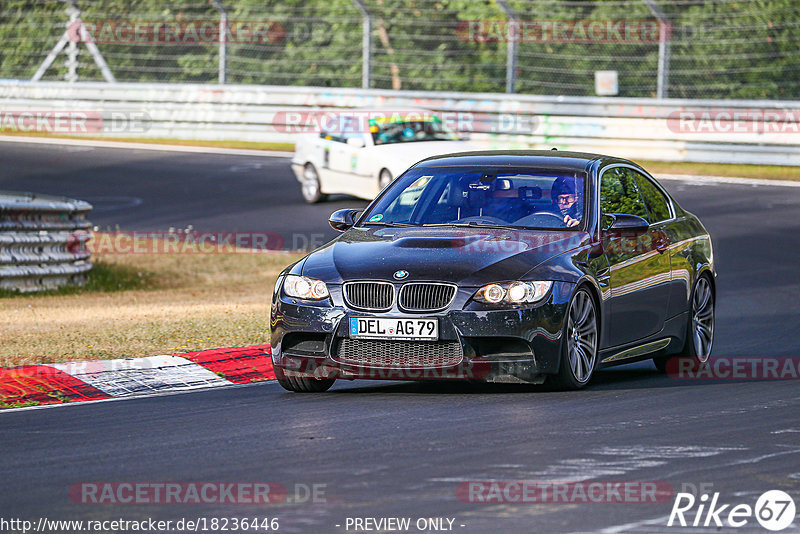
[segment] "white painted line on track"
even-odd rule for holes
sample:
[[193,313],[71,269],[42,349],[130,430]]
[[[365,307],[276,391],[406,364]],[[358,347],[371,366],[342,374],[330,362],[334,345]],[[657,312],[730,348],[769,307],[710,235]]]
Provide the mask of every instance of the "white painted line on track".
[[217,147],[189,146],[151,143],[143,143],[119,141],[111,141],[80,139],[12,136],[0,136],[0,142],[25,143],[52,145],[75,146],[139,150],[161,151],[191,153],[268,157],[275,158],[291,158],[294,152],[250,149],[240,149]]
[[[113,398],[86,400],[76,400],[72,402],[68,402],[38,405],[4,409],[0,409],[0,417],[8,413],[32,410],[41,410],[45,409],[88,405],[102,403],[122,401],[128,401],[178,395],[201,393],[205,391],[211,391],[227,389],[233,389],[256,386],[272,383],[279,387],[276,380],[271,379],[241,384],[231,383],[220,387],[196,389],[186,389],[162,391]],[[285,391],[281,387],[280,391]]]
[[712,183],[728,184],[752,186],[769,186],[792,187],[800,187],[800,181],[763,179],[758,179],[738,177],[727,177],[699,175],[662,174],[652,173],[654,177],[660,180],[672,180],[692,182],[701,185]]

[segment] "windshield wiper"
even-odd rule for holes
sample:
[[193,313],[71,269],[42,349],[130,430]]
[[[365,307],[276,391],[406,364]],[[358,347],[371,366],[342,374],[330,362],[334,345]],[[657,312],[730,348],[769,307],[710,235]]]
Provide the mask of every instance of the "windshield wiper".
[[361,226],[367,226],[374,225],[378,226],[395,227],[412,227],[419,226],[414,224],[394,222],[373,221],[371,222],[364,222]]
[[451,223],[433,223],[420,225],[424,227],[452,227],[475,228],[487,228],[498,229],[519,228],[512,225],[503,224],[480,223],[473,221],[466,223],[459,223],[455,222]]

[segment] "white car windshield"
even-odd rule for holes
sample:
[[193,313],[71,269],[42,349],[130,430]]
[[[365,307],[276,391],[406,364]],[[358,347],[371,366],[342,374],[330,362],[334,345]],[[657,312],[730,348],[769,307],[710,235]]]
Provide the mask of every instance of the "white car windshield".
[[370,120],[370,131],[375,145],[427,141],[447,141],[458,140],[457,136],[446,128],[446,127],[437,117],[411,118],[388,117]]

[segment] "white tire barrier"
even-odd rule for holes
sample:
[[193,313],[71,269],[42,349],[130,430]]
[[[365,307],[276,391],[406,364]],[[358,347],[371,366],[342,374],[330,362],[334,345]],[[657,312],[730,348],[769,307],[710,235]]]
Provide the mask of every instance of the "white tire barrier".
[[92,266],[86,244],[90,237],[90,223],[85,216],[93,207],[87,202],[65,198],[25,193],[0,192],[0,289],[28,292],[57,288],[66,285],[83,285]]

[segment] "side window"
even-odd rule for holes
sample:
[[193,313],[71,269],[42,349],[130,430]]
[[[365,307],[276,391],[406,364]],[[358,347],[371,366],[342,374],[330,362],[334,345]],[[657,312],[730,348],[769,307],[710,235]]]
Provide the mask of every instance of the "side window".
[[648,213],[629,168],[617,167],[603,173],[601,180],[600,195],[600,207],[602,213],[622,213],[636,215],[648,219]]
[[[349,139],[354,138],[360,139],[364,140],[364,136],[361,132],[355,131],[357,132],[343,132],[341,135],[341,141],[347,143]],[[364,143],[365,145],[365,140]]]
[[364,139],[364,131],[360,121],[355,117],[345,117],[340,120],[340,128],[339,141],[346,143],[351,138],[355,138]]
[[320,138],[331,141],[338,142],[345,142],[345,141],[342,137],[337,134],[326,132],[322,131],[324,132],[320,132]]
[[634,175],[640,193],[643,198],[648,211],[650,215],[650,224],[672,218],[668,200],[661,190],[647,177],[640,173],[635,171],[629,171]]
[[429,191],[433,182],[434,184],[433,176],[422,176],[416,180],[400,193],[383,212],[383,220],[395,222],[410,222],[415,208],[420,198],[426,190],[426,187]]

